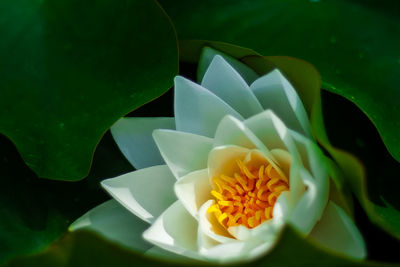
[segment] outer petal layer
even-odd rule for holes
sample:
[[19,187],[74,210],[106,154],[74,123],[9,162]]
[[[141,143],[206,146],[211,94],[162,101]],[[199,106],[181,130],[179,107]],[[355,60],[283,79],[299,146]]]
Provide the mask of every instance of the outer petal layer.
[[74,222],[68,229],[71,231],[82,229],[94,231],[109,239],[122,245],[143,252],[151,248],[151,245],[147,242],[143,240],[142,235],[143,231],[149,226],[123,207],[115,200],[109,200],[89,211]]
[[208,154],[212,148],[213,140],[210,138],[189,133],[169,130],[154,130],[153,135],[154,139],[165,161],[177,179],[193,171],[205,168],[207,167],[207,160]]
[[364,259],[366,256],[366,247],[361,235],[351,219],[348,216],[341,208],[331,201],[330,201],[327,206],[321,220],[320,220],[311,233],[311,237],[321,244],[329,249],[353,258],[360,259]]
[[210,193],[212,189],[209,179],[208,175],[208,171],[206,168],[204,169],[192,172],[183,177],[175,183],[175,192],[178,198],[187,210],[193,217],[197,218],[197,215],[200,208],[207,200],[212,198]]
[[176,128],[180,131],[193,133],[209,137],[213,137],[216,129],[221,119],[228,114],[240,119],[243,119],[241,115],[217,96],[208,90],[178,75],[175,79],[175,112]]
[[199,258],[197,251],[197,229],[198,225],[196,220],[190,215],[179,201],[177,201],[163,212],[159,218],[152,224],[150,228],[143,233],[143,237],[148,241],[171,252],[193,258]]
[[126,208],[140,218],[147,222],[151,223],[169,206],[176,200],[173,190],[173,186],[176,180],[175,178],[166,165],[160,165],[132,172],[110,179],[105,180],[101,182],[101,184],[105,190]]
[[202,80],[201,85],[209,90],[219,97],[241,114],[245,118],[249,117],[263,111],[263,108],[244,80],[235,69],[231,66],[220,56],[215,56],[207,70]]
[[209,47],[204,47],[200,58],[197,76],[200,83],[205,73],[214,57],[218,55],[222,57],[239,73],[248,84],[250,84],[260,76],[253,70],[238,60],[226,54]]
[[164,118],[160,117],[152,118],[139,118],[133,117],[131,118],[122,118],[115,123],[111,128],[111,132],[117,144],[121,151],[131,164],[137,169],[145,168],[156,165],[165,164],[152,137],[152,133],[154,129],[175,129],[175,122],[174,118]]
[[254,82],[250,87],[264,108],[273,110],[275,114],[284,121],[288,128],[298,131],[311,137],[310,126],[307,114],[301,101],[296,91],[286,78],[282,74],[279,70],[275,70],[261,77]]

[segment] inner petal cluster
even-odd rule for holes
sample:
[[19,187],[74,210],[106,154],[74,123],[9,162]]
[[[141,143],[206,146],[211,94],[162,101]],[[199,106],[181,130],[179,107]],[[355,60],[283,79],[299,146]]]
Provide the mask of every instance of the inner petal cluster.
[[222,174],[218,177],[213,177],[214,190],[211,191],[211,195],[215,197],[216,203],[206,211],[214,214],[221,225],[227,229],[232,226],[237,226],[242,225],[250,229],[255,227],[267,220],[272,219],[274,205],[280,194],[284,191],[288,191],[289,187],[287,178],[279,174],[271,164],[262,164],[258,166],[247,166],[241,159],[235,159],[240,171],[233,174],[233,177]]

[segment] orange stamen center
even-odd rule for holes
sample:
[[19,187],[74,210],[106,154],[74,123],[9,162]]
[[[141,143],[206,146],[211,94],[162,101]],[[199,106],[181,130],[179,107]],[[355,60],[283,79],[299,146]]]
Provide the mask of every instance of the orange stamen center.
[[271,164],[261,165],[257,168],[247,165],[237,158],[236,162],[240,170],[240,173],[234,173],[233,177],[222,175],[213,178],[214,188],[211,192],[217,202],[206,211],[214,214],[221,225],[227,229],[232,226],[244,225],[248,228],[253,228],[273,217],[273,210],[276,200],[283,191],[288,191],[289,187],[287,179],[278,173]]

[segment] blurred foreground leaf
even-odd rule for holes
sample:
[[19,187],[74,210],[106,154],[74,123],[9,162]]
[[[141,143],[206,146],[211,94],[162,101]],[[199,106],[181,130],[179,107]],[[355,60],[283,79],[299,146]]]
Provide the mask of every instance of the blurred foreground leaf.
[[12,140],[28,166],[40,177],[67,180],[78,180],[87,175],[95,148],[101,137],[116,120],[130,111],[159,96],[169,89],[177,72],[177,49],[176,38],[171,24],[166,15],[155,1],[137,0],[90,0],[86,1],[74,0],[2,0],[0,6],[0,132]]
[[[106,241],[92,232],[82,231],[76,231],[65,236],[42,253],[37,255],[22,257],[11,262],[6,266],[44,266],[74,267],[77,266],[181,266],[216,266],[206,263],[196,263],[186,264],[173,261],[150,258],[124,249],[111,243]],[[288,227],[283,233],[280,241],[276,247],[266,256],[254,262],[248,264],[236,265],[240,266],[328,266],[393,266],[388,264],[369,262],[362,262],[354,261],[330,254],[318,248],[312,243],[306,240],[297,233]]]

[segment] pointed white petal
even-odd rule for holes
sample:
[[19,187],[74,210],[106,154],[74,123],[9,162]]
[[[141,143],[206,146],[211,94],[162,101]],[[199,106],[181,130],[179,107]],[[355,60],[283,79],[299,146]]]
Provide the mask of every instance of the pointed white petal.
[[221,56],[217,55],[213,59],[204,76],[201,85],[209,90],[222,99],[238,112],[245,118],[249,117],[263,111],[263,108],[247,84],[237,71],[224,60]]
[[183,177],[175,183],[174,189],[176,194],[178,198],[187,210],[193,217],[197,218],[200,207],[208,200],[212,198],[210,193],[212,189],[209,179],[208,174],[208,169],[205,169],[197,171],[192,172]]
[[275,204],[273,212],[273,220],[277,222],[275,223],[278,225],[285,223],[289,217],[292,209],[292,206],[290,200],[290,191],[283,191],[279,196]]
[[262,105],[264,109],[272,109],[276,115],[282,119],[288,128],[292,129],[311,137],[311,133],[309,120],[303,104],[296,91],[286,78],[282,74],[279,70],[276,69],[268,74],[261,77],[254,82],[250,87]]
[[143,233],[143,237],[149,242],[169,251],[192,258],[199,258],[199,255],[197,251],[197,232],[198,224],[196,220],[190,215],[179,201],[176,201],[158,217],[156,221],[152,224],[150,228]]
[[152,137],[152,133],[154,129],[175,129],[175,123],[174,118],[164,118],[160,117],[156,118],[140,118],[133,117],[129,118],[122,118],[115,123],[111,128],[111,132],[117,144],[121,151],[131,164],[137,169],[163,164],[164,162],[156,146]]
[[176,129],[180,131],[193,133],[209,137],[213,137],[218,124],[223,117],[227,115],[231,115],[239,119],[243,119],[241,115],[217,96],[208,90],[178,75],[175,79],[175,113]]
[[236,241],[226,230],[217,220],[214,214],[210,213],[206,211],[216,202],[213,200],[209,200],[204,203],[201,207],[199,211],[199,231],[200,231],[209,238],[219,243],[227,243]]
[[315,142],[296,132],[289,129],[289,133],[292,138],[293,139],[300,156],[304,167],[311,172],[314,177],[326,177],[327,169],[327,164],[324,156],[321,150]]
[[252,229],[250,229],[244,226],[233,226],[228,229],[229,233],[233,236],[238,240],[243,241],[254,239],[256,239],[269,242],[275,239],[278,235],[284,224],[282,220],[274,218],[264,222],[258,226]]
[[305,192],[306,191],[306,187],[300,174],[300,170],[304,167],[297,161],[293,161],[292,163],[291,161],[290,172],[289,184],[290,190],[290,196],[288,199],[291,207],[292,209],[297,202],[298,202]]
[[260,140],[239,120],[231,116],[227,116],[222,119],[217,128],[214,140],[214,147],[226,145],[234,145],[242,147],[249,149],[254,149],[258,147],[259,148],[264,146]]
[[366,246],[360,233],[354,223],[342,209],[330,200],[321,219],[312,231],[310,236],[323,246],[334,251],[356,259],[365,259],[366,255]]
[[209,47],[204,47],[202,53],[200,57],[198,71],[197,75],[199,83],[202,79],[211,62],[216,55],[222,56],[243,78],[249,85],[260,76],[257,73],[246,65],[233,57]]
[[202,253],[207,259],[220,263],[226,264],[241,263],[247,262],[255,259],[265,254],[272,248],[276,241],[276,239],[266,241],[262,241],[255,239],[244,241],[236,241],[228,243],[220,244],[211,248],[207,250],[203,250]]
[[248,259],[248,255],[251,250],[258,245],[251,241],[235,241],[237,240],[231,242],[218,245],[210,248],[210,249],[202,251],[202,254],[207,258],[220,263],[225,263],[242,262]]
[[299,158],[297,150],[291,136],[288,131],[289,131],[283,122],[271,110],[267,110],[244,121],[244,125],[254,133],[258,138],[269,150],[276,149],[281,149],[286,150],[291,154],[292,160],[296,160]]
[[[328,202],[329,192],[329,186],[328,167],[324,155],[315,142],[294,131],[289,130],[289,133],[292,138],[299,153],[301,160],[303,166],[291,166],[298,169],[294,174],[298,174],[300,178],[307,189],[298,201],[293,213],[292,220],[293,224],[302,232],[308,234],[317,221],[321,218],[324,208]],[[301,215],[307,213],[307,216]]]
[[291,157],[288,151],[287,150],[279,149],[274,149],[270,151],[272,155],[275,159],[277,163],[277,164],[287,177],[289,177],[290,173],[291,159]]
[[74,222],[69,228],[70,231],[75,231],[81,229],[94,231],[100,234],[104,237],[112,241],[129,248],[143,252],[149,249],[152,246],[142,238],[142,234],[148,226],[148,224],[144,222],[133,214],[127,210],[116,201],[114,200],[109,200],[89,211]]
[[152,222],[169,206],[176,200],[173,190],[173,186],[176,180],[175,178],[166,165],[160,165],[147,168],[132,172],[113,178],[102,181],[101,184],[108,193],[130,211],[140,218],[147,222]]
[[205,253],[206,253],[207,250],[217,245],[222,244],[217,241],[204,234],[203,230],[199,228],[198,231],[198,249],[200,254]]
[[303,181],[307,188],[305,192],[300,199],[296,204],[291,215],[290,221],[302,234],[308,235],[317,222],[321,217],[328,200],[329,192],[329,186],[327,174],[322,177],[312,177],[310,173],[306,169],[302,168],[300,170],[300,175]]
[[212,148],[213,140],[210,138],[194,134],[170,130],[154,130],[153,135],[154,139],[165,161],[177,179],[193,171],[205,168],[207,167],[207,162],[208,154]]
[[211,182],[211,178],[218,177],[223,174],[228,176],[232,176],[236,173],[239,173],[240,171],[239,167],[237,166],[236,159],[240,159],[242,160],[248,155],[251,150],[238,146],[228,145],[226,146],[220,146],[215,148],[210,152],[208,160],[208,168],[210,180]]
[[[241,147],[247,149],[258,149],[271,164],[279,171],[277,163],[274,157],[270,151],[252,131],[242,122],[235,118],[231,116],[226,116],[219,124],[215,135],[214,142],[214,147],[220,149],[225,146],[236,146]],[[209,156],[211,156],[211,151]]]

